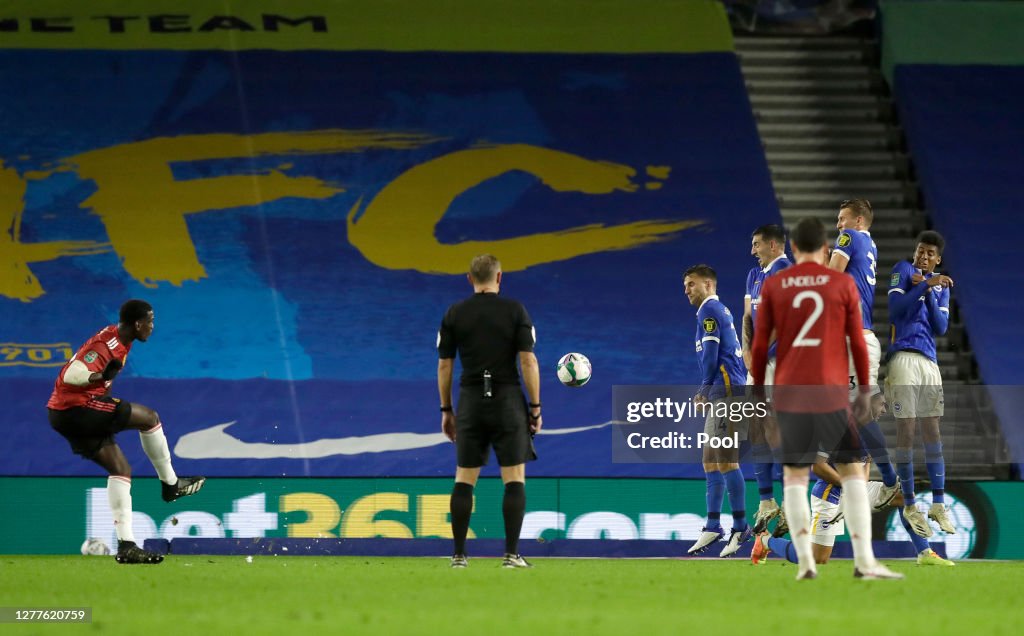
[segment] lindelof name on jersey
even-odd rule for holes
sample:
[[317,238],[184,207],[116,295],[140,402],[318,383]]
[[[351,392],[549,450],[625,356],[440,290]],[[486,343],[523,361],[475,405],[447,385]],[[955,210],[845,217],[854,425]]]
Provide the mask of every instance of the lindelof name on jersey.
[[781,282],[782,288],[797,287],[813,287],[822,286],[828,283],[830,275],[820,275],[788,276],[784,276]]

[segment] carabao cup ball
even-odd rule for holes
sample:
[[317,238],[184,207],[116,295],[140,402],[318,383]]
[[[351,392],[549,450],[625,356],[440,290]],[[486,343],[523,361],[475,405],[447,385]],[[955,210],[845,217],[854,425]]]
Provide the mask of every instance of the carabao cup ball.
[[559,361],[557,367],[557,371],[558,379],[565,385],[571,387],[580,387],[584,385],[591,379],[592,367],[588,358],[582,354],[573,352],[565,354]]
[[104,541],[98,538],[88,538],[83,543],[81,547],[81,553],[84,555],[110,555],[110,549]]

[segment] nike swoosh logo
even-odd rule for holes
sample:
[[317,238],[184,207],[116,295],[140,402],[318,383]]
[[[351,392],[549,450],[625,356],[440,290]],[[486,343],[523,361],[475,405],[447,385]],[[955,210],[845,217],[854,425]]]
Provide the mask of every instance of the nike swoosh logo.
[[[188,433],[180,438],[174,448],[174,455],[186,459],[316,459],[340,455],[352,455],[420,449],[447,443],[447,438],[441,433],[386,433],[338,438],[326,438],[308,442],[292,444],[280,444],[260,442],[246,442],[231,435],[226,430],[238,421],[232,421]],[[542,429],[539,435],[564,435],[599,429],[611,425],[613,420],[599,424],[572,428]]]

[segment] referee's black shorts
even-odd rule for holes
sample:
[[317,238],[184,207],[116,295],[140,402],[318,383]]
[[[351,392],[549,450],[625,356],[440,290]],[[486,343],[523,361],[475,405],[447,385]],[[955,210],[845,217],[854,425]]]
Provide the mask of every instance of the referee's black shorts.
[[104,396],[90,400],[86,405],[62,410],[48,409],[48,419],[52,428],[67,439],[73,452],[90,460],[102,447],[116,443],[113,435],[126,429],[131,415],[131,403],[115,398]]
[[776,412],[782,444],[783,462],[787,466],[804,467],[813,465],[820,453],[830,454],[835,463],[854,463],[861,462],[865,453],[856,424],[851,420],[847,408],[835,412],[812,413]]
[[499,466],[515,466],[537,458],[529,431],[528,417],[525,399],[519,385],[499,384],[494,386],[493,397],[484,398],[482,386],[460,387],[456,424],[457,466],[464,468],[475,468],[487,465],[490,447],[494,447]]

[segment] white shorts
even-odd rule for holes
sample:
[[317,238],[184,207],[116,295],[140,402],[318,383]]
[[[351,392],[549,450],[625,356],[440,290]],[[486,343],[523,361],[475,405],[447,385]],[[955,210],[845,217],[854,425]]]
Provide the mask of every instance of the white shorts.
[[835,536],[840,536],[845,533],[845,522],[841,519],[835,522],[829,523],[840,513],[840,504],[835,504],[823,499],[812,496],[810,500],[812,517],[811,538],[812,543],[824,546],[834,546]]
[[941,417],[944,413],[944,400],[941,374],[937,364],[918,352],[900,351],[895,353],[888,362],[886,384],[886,392],[890,410],[897,419],[910,418]]
[[[871,394],[873,396],[882,392],[878,384],[878,379],[881,357],[881,348],[876,334],[872,331],[864,331],[864,339],[867,347],[869,374],[869,385],[872,387]],[[848,347],[848,355],[851,399],[855,398],[858,385],[853,359]]]
[[[811,541],[815,544],[829,547],[834,545],[835,537],[843,535],[845,531],[845,523],[842,518],[833,523],[829,523],[842,511],[842,496],[838,505],[812,496],[810,500],[812,516]],[[871,481],[866,483],[867,496],[872,512],[877,512],[880,508],[880,494],[884,483],[876,481]]]
[[738,416],[730,417],[720,413],[723,409],[723,404],[727,404],[734,410],[729,412],[737,413],[745,398],[737,397],[715,399],[711,402],[706,414],[704,433],[711,437],[731,437],[738,432],[738,441],[745,441],[748,437],[748,430],[749,424],[746,418]]
[[[767,360],[765,372],[765,400],[770,403],[772,398],[772,387],[774,383],[775,372],[776,368],[776,358],[772,357]],[[753,385],[753,376],[748,372],[746,380],[746,384],[749,386]]]

